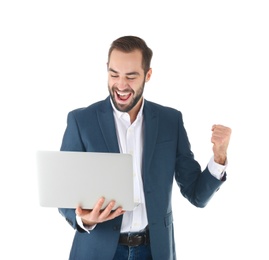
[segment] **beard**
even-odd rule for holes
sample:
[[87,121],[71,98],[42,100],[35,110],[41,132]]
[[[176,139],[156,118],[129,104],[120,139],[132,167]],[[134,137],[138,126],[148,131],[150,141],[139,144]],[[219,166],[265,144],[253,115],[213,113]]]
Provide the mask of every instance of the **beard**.
[[[145,81],[145,79],[139,89],[135,92],[131,87],[127,87],[125,90],[125,91],[129,93],[130,93],[131,91],[132,95],[131,99],[128,104],[122,104],[117,102],[115,95],[117,95],[117,91],[119,90],[115,85],[110,88],[108,84],[108,87],[109,93],[113,103],[116,109],[122,112],[128,112],[133,109],[141,98],[144,91]],[[124,90],[123,91],[120,92],[124,92]]]

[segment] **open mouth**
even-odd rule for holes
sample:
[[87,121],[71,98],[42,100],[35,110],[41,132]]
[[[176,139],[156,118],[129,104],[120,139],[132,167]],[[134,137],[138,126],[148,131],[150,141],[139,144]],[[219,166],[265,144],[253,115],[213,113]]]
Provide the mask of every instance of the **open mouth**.
[[118,100],[124,102],[128,100],[132,94],[133,93],[128,92],[128,93],[116,91],[116,95]]

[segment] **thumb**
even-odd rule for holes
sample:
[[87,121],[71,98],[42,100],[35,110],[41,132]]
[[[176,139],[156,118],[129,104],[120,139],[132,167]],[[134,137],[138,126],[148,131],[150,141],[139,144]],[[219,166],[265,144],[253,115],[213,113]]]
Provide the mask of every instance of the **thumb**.
[[82,212],[82,211],[81,207],[77,207],[75,211],[77,216],[81,216]]

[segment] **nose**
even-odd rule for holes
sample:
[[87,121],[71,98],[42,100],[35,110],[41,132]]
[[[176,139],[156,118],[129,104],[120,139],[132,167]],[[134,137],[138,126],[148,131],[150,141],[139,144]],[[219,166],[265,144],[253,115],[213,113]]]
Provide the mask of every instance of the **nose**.
[[122,90],[128,87],[128,83],[125,77],[119,77],[118,82],[118,87],[121,91]]

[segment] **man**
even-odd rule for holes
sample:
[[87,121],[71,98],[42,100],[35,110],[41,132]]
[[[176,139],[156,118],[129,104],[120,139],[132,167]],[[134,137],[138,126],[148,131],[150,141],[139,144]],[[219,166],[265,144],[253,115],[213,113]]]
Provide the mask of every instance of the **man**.
[[111,201],[105,209],[101,210],[105,198],[100,198],[93,210],[75,209],[58,209],[76,231],[70,254],[70,260],[97,260],[140,259],[168,260],[176,259],[173,225],[173,218],[171,201],[172,185],[174,178],[177,183],[183,196],[197,207],[205,207],[209,200],[226,180],[227,150],[232,129],[221,125],[213,125],[212,130],[213,155],[206,168],[202,171],[191,150],[187,135],[183,123],[181,112],[143,99],[144,84],[150,80],[152,73],[150,66],[152,51],[141,38],[130,36],[124,36],[114,41],[109,49],[107,66],[109,97],[88,107],[74,110],[69,113],[67,127],[63,138],[61,151],[113,152],[132,153],[135,176],[135,194],[140,200],[140,205],[132,211],[123,211],[120,207],[112,211],[115,202]]

